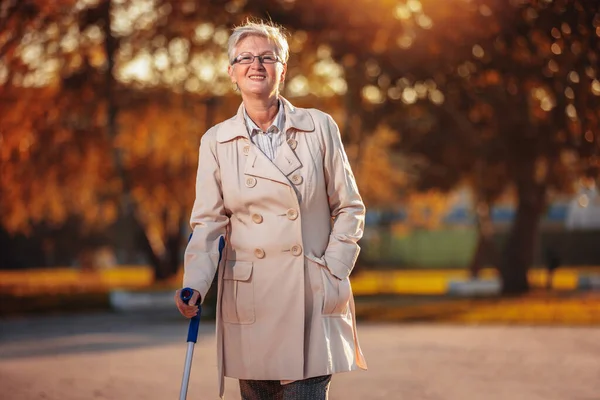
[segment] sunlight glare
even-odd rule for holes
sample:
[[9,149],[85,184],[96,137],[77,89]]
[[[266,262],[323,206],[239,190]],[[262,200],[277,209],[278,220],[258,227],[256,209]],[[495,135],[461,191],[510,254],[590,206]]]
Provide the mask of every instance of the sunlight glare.
[[413,104],[416,102],[417,98],[417,93],[415,89],[411,87],[407,87],[403,90],[402,95],[402,101],[406,104]]
[[571,100],[573,100],[575,98],[575,94],[572,88],[571,87],[567,87],[564,92],[565,96],[566,97]]
[[205,82],[210,82],[216,78],[216,72],[214,66],[210,63],[204,63],[197,71],[197,75],[200,79],[201,80]]
[[200,88],[200,82],[197,77],[191,76],[185,83],[184,88],[189,92],[197,92]]
[[443,103],[445,99],[445,98],[444,94],[440,91],[436,89],[435,90],[429,91],[429,98],[431,102],[437,105],[439,105]]
[[431,18],[424,14],[420,14],[417,18],[417,24],[424,29],[431,29],[433,26],[433,22]]
[[373,104],[380,104],[384,102],[384,98],[383,94],[380,89],[376,86],[372,85],[368,85],[362,88],[362,95],[364,99]]
[[397,100],[401,98],[402,92],[403,91],[399,88],[395,86],[392,87],[387,90],[388,97],[393,100]]
[[74,25],[75,26],[70,26],[68,32],[64,36],[60,42],[60,47],[64,52],[69,53],[75,51],[79,44],[79,40],[80,34],[78,26]]
[[344,95],[347,91],[347,84],[344,78],[339,77],[332,79],[329,83],[329,85],[334,92],[338,95]]
[[222,28],[218,28],[215,32],[213,36],[213,42],[222,46],[224,46],[227,44],[229,37],[229,33],[226,29]]
[[163,71],[168,68],[170,64],[170,60],[167,53],[166,49],[162,48],[157,50],[154,56],[154,67],[160,71]]
[[591,86],[591,90],[594,95],[599,96],[600,96],[600,81],[599,81],[596,79],[595,78],[592,82]]
[[395,9],[395,17],[398,19],[407,20],[412,16],[411,12],[408,7],[402,4],[398,4]]
[[31,65],[36,65],[36,61],[38,61],[42,57],[43,51],[43,47],[41,43],[34,43],[36,44],[31,44],[24,47],[21,51],[21,57],[24,63]]
[[554,107],[555,105],[550,96],[546,96],[542,98],[540,103],[540,107],[543,111],[547,112],[551,111]]
[[302,75],[299,75],[290,80],[291,81],[287,84],[287,88],[290,92],[293,97],[301,97],[310,94],[308,81],[306,77]]
[[332,49],[329,46],[325,45],[320,45],[317,50],[317,57],[322,59],[329,58],[330,58],[332,53]]
[[119,69],[117,74],[119,78],[124,81],[128,81],[135,80],[143,82],[148,81],[152,75],[150,66],[152,62],[152,58],[147,52],[143,52],[137,56],[133,59],[126,63]]
[[570,119],[575,120],[577,119],[577,111],[574,105],[573,104],[569,104],[566,108],[565,112]]
[[584,139],[590,143],[592,143],[594,140],[594,135],[592,131],[591,130],[587,130],[584,137],[586,138]]
[[197,26],[194,31],[194,41],[197,43],[203,43],[210,39],[213,35],[214,29],[213,25],[210,23],[202,23]]
[[337,77],[343,74],[343,69],[341,66],[330,59],[323,59],[314,64],[313,69],[314,73],[319,76]]
[[103,42],[104,38],[104,34],[102,30],[100,29],[98,25],[92,25],[87,28],[86,29],[82,34],[87,38],[93,43],[97,43],[98,44]]
[[472,50],[472,54],[477,58],[483,58],[485,54],[484,50],[483,49],[480,45],[477,44],[473,46]]
[[548,63],[548,68],[551,72],[555,73],[559,72],[559,67],[556,61],[554,60],[550,60]]
[[176,64],[180,64],[187,61],[190,47],[190,45],[186,38],[173,38],[170,42],[168,46],[168,50],[171,56],[172,61]]
[[571,71],[568,76],[569,80],[574,83],[579,83],[579,74],[575,71]]
[[418,0],[408,0],[406,4],[410,11],[414,13],[417,13],[422,11],[422,5],[420,1]]
[[409,35],[404,34],[404,35],[398,38],[396,42],[399,47],[403,49],[407,49],[411,47],[413,43],[413,38]]
[[417,82],[414,86],[414,90],[415,90],[419,99],[424,99],[427,95],[428,90],[425,84],[421,82]]

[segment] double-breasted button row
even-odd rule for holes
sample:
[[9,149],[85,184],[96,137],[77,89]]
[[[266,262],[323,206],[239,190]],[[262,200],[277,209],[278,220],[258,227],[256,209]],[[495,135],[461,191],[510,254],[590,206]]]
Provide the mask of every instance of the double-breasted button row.
[[288,209],[286,213],[287,218],[290,220],[296,220],[298,217],[298,211],[294,209]]
[[250,188],[256,186],[257,180],[255,177],[247,177],[245,181],[245,185]]
[[256,213],[252,215],[252,221],[257,224],[261,224],[263,222],[263,218],[262,215]]
[[293,245],[290,250],[292,254],[292,255],[296,256],[300,256],[302,253],[302,248],[301,246],[296,244],[297,245]]
[[261,259],[265,257],[265,253],[263,249],[259,248],[257,248],[254,250],[254,254],[257,258]]

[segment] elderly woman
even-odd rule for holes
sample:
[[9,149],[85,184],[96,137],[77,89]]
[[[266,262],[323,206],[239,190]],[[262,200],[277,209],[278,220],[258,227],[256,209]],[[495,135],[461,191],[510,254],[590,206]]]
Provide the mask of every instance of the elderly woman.
[[[223,397],[225,376],[239,379],[242,399],[327,399],[332,374],[367,367],[357,339],[353,297],[349,277],[360,250],[357,244],[363,233],[365,208],[358,191],[336,124],[330,116],[318,110],[297,108],[281,96],[279,90],[285,79],[289,52],[287,41],[279,28],[270,24],[250,22],[234,29],[229,41],[229,77],[241,94],[242,104],[234,117],[209,129],[201,139],[196,185],[196,198],[191,215],[192,236],[185,252],[185,271],[183,285],[196,290],[189,304],[203,300],[218,270],[217,319],[218,359],[220,393]],[[196,306],[183,303],[176,292],[177,307],[184,316],[191,317],[199,311]],[[221,254],[218,247],[222,237],[226,242]]]

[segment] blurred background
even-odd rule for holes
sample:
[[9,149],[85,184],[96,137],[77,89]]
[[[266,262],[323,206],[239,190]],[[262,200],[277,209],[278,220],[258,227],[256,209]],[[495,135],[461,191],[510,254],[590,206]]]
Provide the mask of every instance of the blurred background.
[[[240,102],[227,76],[226,43],[232,27],[252,17],[271,20],[287,30],[291,53],[283,95],[298,106],[319,108],[335,116],[368,210],[365,233],[353,283],[357,295],[487,295],[529,295],[545,288],[548,296],[600,288],[600,199],[597,188],[600,168],[600,75],[600,13],[596,1],[538,0],[358,0],[351,2],[324,0],[3,0],[0,4],[0,292],[3,313],[60,309],[70,303],[70,296],[84,296],[91,306],[106,307],[113,291],[175,289],[181,282],[182,254],[190,231],[188,221],[193,200],[199,141],[206,129],[234,114]],[[600,318],[596,307],[590,319]]]
[[[334,377],[330,399],[529,400],[597,399],[600,392],[600,328],[600,8],[594,0],[0,0],[0,388],[0,399],[176,399],[184,360],[187,323],[173,307],[173,293],[182,283],[182,258],[188,236],[200,138],[209,127],[232,116],[241,102],[227,75],[226,43],[232,28],[253,17],[269,20],[286,28],[291,52],[283,95],[297,106],[319,108],[335,118],[368,210],[360,257],[352,276],[360,338],[371,370]],[[217,398],[213,286],[203,306],[203,319],[190,385],[190,395]],[[235,383],[227,383],[227,398],[239,398]]]

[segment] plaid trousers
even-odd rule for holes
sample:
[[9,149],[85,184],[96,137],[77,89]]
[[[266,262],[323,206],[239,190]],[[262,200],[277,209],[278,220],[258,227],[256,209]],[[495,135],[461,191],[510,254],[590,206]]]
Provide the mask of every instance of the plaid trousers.
[[282,386],[279,380],[241,380],[239,381],[242,400],[327,400],[332,375],[325,375],[306,379],[293,382]]

